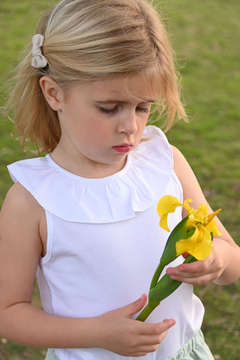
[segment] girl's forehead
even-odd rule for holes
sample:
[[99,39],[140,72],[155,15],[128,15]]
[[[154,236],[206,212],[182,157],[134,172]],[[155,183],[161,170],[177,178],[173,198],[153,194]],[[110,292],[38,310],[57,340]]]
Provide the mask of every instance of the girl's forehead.
[[157,99],[159,91],[159,83],[154,76],[146,76],[139,74],[135,74],[122,77],[119,77],[89,82],[76,85],[82,91],[89,94],[93,100],[107,102],[124,101],[125,98],[149,102],[155,102]]

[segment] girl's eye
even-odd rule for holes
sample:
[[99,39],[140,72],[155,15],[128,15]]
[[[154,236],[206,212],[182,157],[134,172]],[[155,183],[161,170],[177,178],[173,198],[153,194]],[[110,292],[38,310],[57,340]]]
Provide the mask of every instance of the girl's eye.
[[[111,115],[115,114],[118,110],[118,106],[113,107],[115,108],[109,109],[108,109],[100,107],[100,111],[105,114],[110,115]],[[151,111],[147,108],[141,107],[136,107],[136,111],[139,112],[145,113],[147,114]]]
[[108,115],[114,114],[117,110],[118,107],[116,105],[115,107],[111,109],[107,109],[103,108],[100,107],[101,112]]
[[147,108],[137,107],[136,110],[140,112],[147,113],[148,114],[149,113],[149,109]]

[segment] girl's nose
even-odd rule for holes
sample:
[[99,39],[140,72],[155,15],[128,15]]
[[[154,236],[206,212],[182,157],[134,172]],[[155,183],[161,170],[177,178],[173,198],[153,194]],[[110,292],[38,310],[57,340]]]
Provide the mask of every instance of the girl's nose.
[[128,135],[132,135],[136,133],[138,128],[137,127],[137,122],[136,115],[135,111],[133,112],[127,112],[121,120],[118,129],[119,132],[123,132],[127,134]]

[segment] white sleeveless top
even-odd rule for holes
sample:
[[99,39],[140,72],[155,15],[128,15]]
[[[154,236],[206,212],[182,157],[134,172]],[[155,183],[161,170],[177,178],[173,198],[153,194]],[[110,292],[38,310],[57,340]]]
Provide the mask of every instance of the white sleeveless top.
[[[181,185],[173,170],[173,160],[171,148],[163,132],[154,126],[146,126],[144,137],[151,140],[143,142],[128,156],[126,166],[119,172],[103,179],[86,179],[70,173],[57,165],[49,156],[16,162],[8,167],[12,179],[21,183],[36,199],[45,210],[48,230],[47,253],[40,261],[37,273],[43,307],[45,311],[51,314],[68,317],[93,317],[126,305],[136,300],[144,293],[148,293],[151,280],[162,253],[169,234],[159,227],[159,219],[156,209],[159,199],[165,195],[175,196],[182,202],[182,190]],[[149,360],[164,360],[176,353],[184,344],[194,336],[201,327],[204,311],[202,304],[194,294],[191,285],[183,284],[155,309],[146,321],[156,323],[168,318],[175,318],[176,324],[169,331],[158,351],[139,358]],[[126,358],[103,349],[93,348],[91,349],[56,349],[55,351],[60,360],[118,360]],[[181,219],[181,206],[175,213],[170,215],[169,226],[171,230]],[[170,265],[177,265],[183,261],[181,257]]]

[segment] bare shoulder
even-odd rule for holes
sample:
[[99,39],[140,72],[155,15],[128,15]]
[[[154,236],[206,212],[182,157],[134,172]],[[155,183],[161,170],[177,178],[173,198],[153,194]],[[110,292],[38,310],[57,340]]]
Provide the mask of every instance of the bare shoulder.
[[7,194],[5,201],[5,203],[8,202],[15,202],[15,206],[19,204],[20,206],[30,204],[34,205],[34,203],[38,204],[37,203],[33,196],[18,182],[17,182],[10,188]]
[[[44,211],[35,199],[20,183],[17,183],[12,186],[8,192],[1,210],[0,215],[0,234],[1,238],[8,238],[8,241],[15,241],[15,246],[17,241],[22,242],[24,241],[26,246],[27,240],[35,234],[34,238],[39,240],[37,242],[40,250],[41,246],[41,242],[39,234],[39,230],[42,222],[44,218]],[[20,236],[20,234],[24,234],[24,236]]]
[[24,222],[29,222],[29,220],[36,222],[40,221],[42,212],[42,208],[35,199],[20,183],[16,183],[11,187],[6,196],[3,206],[1,210],[1,218],[4,218],[4,222],[12,221],[10,220],[14,217],[17,222],[17,218],[24,219]]

